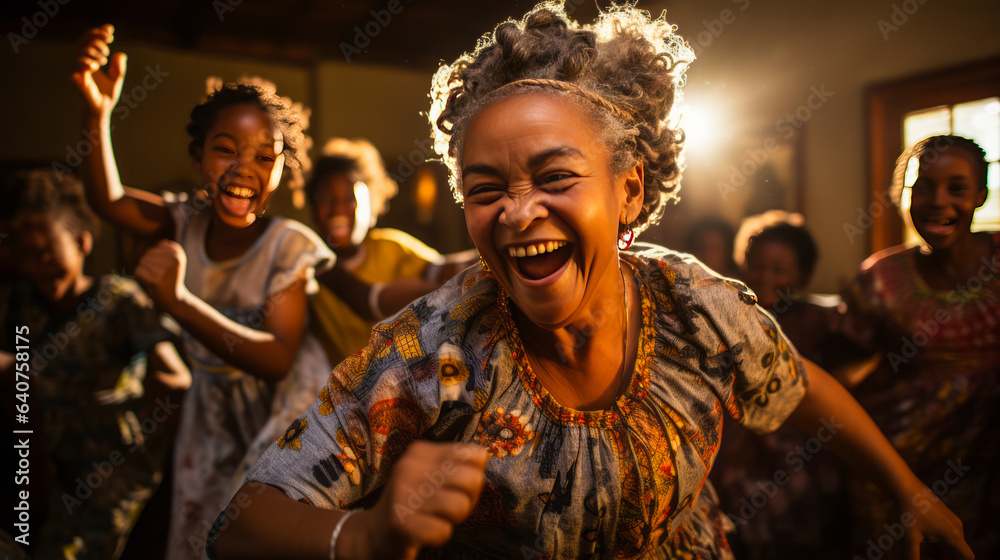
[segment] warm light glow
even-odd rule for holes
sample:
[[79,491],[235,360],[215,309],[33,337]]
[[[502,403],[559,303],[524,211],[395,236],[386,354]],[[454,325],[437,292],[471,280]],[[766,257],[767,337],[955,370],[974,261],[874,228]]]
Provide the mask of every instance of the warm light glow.
[[719,144],[724,138],[723,130],[724,120],[717,109],[717,105],[711,107],[710,109],[703,105],[684,105],[679,108],[679,127],[685,131],[685,152],[698,155],[718,151]]
[[416,173],[416,181],[414,198],[417,209],[417,218],[420,223],[430,223],[433,218],[434,209],[437,197],[437,185],[435,176],[433,170],[428,166],[421,166]]

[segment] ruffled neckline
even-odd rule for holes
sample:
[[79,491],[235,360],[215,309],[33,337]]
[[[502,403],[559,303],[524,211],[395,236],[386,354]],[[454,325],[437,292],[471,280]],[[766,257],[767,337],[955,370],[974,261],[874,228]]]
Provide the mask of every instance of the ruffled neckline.
[[540,382],[529,363],[516,325],[509,315],[502,312],[507,318],[508,326],[508,341],[521,383],[536,405],[550,421],[560,425],[581,425],[609,429],[619,427],[622,422],[622,417],[631,406],[632,401],[646,399],[649,383],[649,365],[655,344],[655,332],[653,322],[653,309],[651,293],[648,286],[636,272],[637,264],[624,253],[621,258],[628,266],[639,287],[642,320],[635,363],[626,389],[609,408],[601,410],[583,411],[562,405],[555,398]]

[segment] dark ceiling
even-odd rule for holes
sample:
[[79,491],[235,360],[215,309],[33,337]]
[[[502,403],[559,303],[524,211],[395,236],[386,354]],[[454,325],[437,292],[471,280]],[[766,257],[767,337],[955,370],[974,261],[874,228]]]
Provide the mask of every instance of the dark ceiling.
[[[345,2],[314,0],[171,0],[153,1],[117,0],[7,0],[0,7],[0,20],[5,34],[31,32],[24,20],[38,24],[38,36],[51,40],[75,40],[86,28],[108,22],[117,25],[130,41],[138,39],[162,46],[220,54],[248,56],[279,62],[306,64],[320,60],[329,60],[405,66],[412,69],[434,69],[442,59],[453,60],[499,22],[510,17],[520,17],[535,2],[513,1],[396,0],[360,0]],[[568,5],[574,16],[587,21],[597,13],[597,0],[569,0]]]

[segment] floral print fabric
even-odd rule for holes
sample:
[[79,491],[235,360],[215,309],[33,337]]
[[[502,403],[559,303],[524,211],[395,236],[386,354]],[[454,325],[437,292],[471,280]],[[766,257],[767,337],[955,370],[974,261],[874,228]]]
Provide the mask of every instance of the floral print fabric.
[[640,284],[643,326],[634,372],[623,395],[606,411],[579,411],[560,406],[533,375],[512,318],[497,305],[498,285],[488,274],[474,266],[375,328],[368,346],[339,365],[313,405],[259,461],[247,479],[274,485],[291,497],[325,508],[347,509],[362,507],[385,482],[393,463],[415,438],[478,442],[490,451],[484,490],[472,514],[443,549],[425,554],[450,558],[729,558],[724,532],[729,522],[714,506],[714,492],[705,484],[719,441],[722,418],[727,413],[757,432],[775,429],[794,408],[805,391],[804,369],[774,321],[757,307],[752,293],[739,283],[716,276],[688,256],[656,248],[637,255],[624,255]]

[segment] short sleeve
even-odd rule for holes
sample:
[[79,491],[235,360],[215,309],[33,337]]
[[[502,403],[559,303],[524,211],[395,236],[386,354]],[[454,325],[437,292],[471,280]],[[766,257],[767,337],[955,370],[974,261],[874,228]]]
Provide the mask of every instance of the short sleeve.
[[188,196],[188,193],[182,192],[177,193],[169,191],[164,191],[160,194],[164,201],[164,205],[174,223],[173,240],[181,240],[185,230],[200,213],[206,210],[211,211],[211,203],[208,199]]
[[470,369],[462,360],[460,351],[448,341],[438,348],[419,337],[421,321],[432,316],[429,310],[418,318],[421,305],[419,300],[394,318],[375,327],[368,346],[345,360],[334,369],[329,381],[312,404],[262,456],[247,475],[247,480],[279,487],[288,497],[329,509],[351,509],[363,504],[365,499],[384,484],[395,462],[414,439],[453,440],[456,434],[469,426],[474,413],[472,391],[464,386],[450,385],[455,371],[469,373]]
[[315,279],[317,274],[326,271],[336,263],[335,255],[315,232],[299,222],[292,220],[284,220],[280,238],[274,245],[273,266],[267,288],[267,296],[272,296],[286,289],[298,280],[306,280],[306,294],[315,294],[318,290],[318,285]]
[[658,260],[667,285],[660,308],[665,310],[661,332],[668,356],[686,372],[687,392],[696,399],[705,393],[704,388],[710,390],[730,415],[746,427],[758,433],[765,433],[777,429],[798,405],[806,390],[805,369],[797,352],[771,315],[758,306],[754,293],[741,282],[716,275],[690,256],[669,252]]
[[370,244],[372,255],[381,267],[392,266],[392,278],[417,278],[422,276],[430,265],[440,265],[443,261],[443,257],[438,252],[414,237],[402,231],[389,228],[376,228],[371,231],[366,242]]

